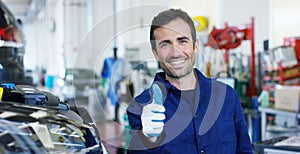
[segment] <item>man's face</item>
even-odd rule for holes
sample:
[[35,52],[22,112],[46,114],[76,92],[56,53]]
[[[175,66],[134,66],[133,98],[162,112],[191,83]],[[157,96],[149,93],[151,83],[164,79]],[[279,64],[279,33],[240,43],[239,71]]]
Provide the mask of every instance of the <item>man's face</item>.
[[155,41],[157,51],[153,50],[152,51],[156,59],[159,61],[162,68],[165,72],[167,76],[174,78],[180,78],[184,77],[192,72],[195,61],[195,56],[198,51],[198,39],[196,42],[194,47],[190,27],[183,20],[178,18],[178,19],[174,20],[167,24],[159,28],[154,31]]

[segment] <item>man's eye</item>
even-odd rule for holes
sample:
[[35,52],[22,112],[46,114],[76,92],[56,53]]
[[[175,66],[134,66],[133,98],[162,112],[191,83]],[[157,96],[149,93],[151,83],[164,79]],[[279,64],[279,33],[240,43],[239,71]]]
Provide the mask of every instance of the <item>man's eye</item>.
[[161,48],[165,49],[169,47],[169,43],[162,43],[160,44],[160,48]]
[[186,40],[180,40],[179,43],[182,44],[188,43],[188,41]]

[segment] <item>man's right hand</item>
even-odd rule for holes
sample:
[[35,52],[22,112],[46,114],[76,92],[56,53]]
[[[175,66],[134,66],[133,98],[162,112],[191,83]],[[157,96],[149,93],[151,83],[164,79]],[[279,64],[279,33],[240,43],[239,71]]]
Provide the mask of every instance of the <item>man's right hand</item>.
[[162,105],[156,104],[157,103],[152,103],[145,106],[144,106],[141,117],[142,125],[142,131],[144,135],[151,138],[154,137],[158,137],[162,133],[164,125],[165,113],[164,115],[165,109],[166,108]]

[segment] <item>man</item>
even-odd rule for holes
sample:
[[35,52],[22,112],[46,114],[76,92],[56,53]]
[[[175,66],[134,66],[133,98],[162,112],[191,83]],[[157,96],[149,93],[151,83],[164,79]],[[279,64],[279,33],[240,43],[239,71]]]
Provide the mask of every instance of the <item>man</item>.
[[150,38],[152,51],[164,72],[160,72],[156,74],[152,87],[157,84],[162,92],[163,98],[160,100],[155,98],[160,94],[153,88],[149,88],[133,99],[127,109],[132,138],[128,151],[129,154],[134,153],[179,153],[177,154],[204,153],[215,154],[222,153],[226,154],[241,153],[252,153],[252,149],[239,99],[236,92],[229,86],[215,80],[204,77],[198,69],[193,68],[195,61],[195,57],[198,51],[198,42],[196,35],[194,24],[188,14],[179,9],[170,9],[160,13],[153,19],[150,30]]

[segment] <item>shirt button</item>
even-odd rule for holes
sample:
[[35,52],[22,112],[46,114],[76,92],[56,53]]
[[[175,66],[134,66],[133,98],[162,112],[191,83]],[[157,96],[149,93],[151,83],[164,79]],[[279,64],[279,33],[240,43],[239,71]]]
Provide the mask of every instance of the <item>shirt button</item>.
[[196,115],[194,115],[195,120],[197,118],[199,117]]
[[205,154],[204,150],[202,150],[201,149],[200,154]]

